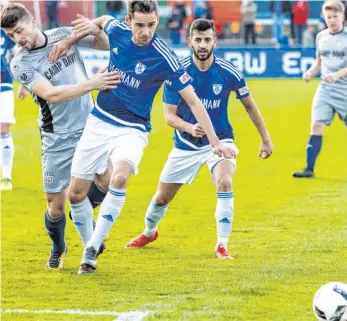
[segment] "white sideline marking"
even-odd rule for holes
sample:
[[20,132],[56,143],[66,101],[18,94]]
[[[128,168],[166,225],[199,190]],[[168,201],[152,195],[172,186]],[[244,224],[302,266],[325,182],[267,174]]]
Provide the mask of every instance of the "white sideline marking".
[[72,310],[53,310],[49,309],[41,310],[37,310],[15,309],[8,309],[4,310],[1,310],[1,313],[18,313],[41,314],[57,314],[80,315],[101,315],[118,316],[114,321],[142,321],[147,315],[148,317],[149,312],[134,311],[126,312],[102,311],[94,311]]

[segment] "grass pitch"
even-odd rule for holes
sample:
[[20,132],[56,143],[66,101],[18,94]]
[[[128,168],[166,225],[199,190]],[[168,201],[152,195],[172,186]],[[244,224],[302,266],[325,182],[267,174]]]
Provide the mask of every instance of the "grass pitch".
[[[291,172],[303,168],[310,121],[310,106],[318,81],[305,84],[298,80],[251,80],[249,85],[264,117],[275,146],[274,154],[267,160],[257,160],[260,138],[241,104],[231,97],[229,113],[240,151],[237,171],[233,184],[235,195],[235,216],[229,250],[236,260],[219,262],[213,257],[216,237],[214,214],[216,195],[207,168],[203,168],[192,185],[184,187],[172,203],[159,229],[159,239],[143,250],[125,250],[124,245],[144,229],[144,213],[156,188],[160,172],[172,146],[172,129],[165,124],[160,93],[156,98],[152,114],[153,130],[140,169],[139,175],[131,179],[124,208],[113,228],[107,246],[109,250],[98,259],[99,266],[96,275],[78,276],[77,272],[82,252],[81,242],[70,220],[66,232],[69,251],[63,271],[47,271],[44,267],[50,251],[50,243],[44,228],[45,200],[42,189],[40,154],[40,139],[36,121],[38,110],[31,98],[16,102],[17,123],[13,128],[15,155],[12,192],[4,192],[2,196],[2,248],[1,302],[3,312],[8,309],[45,310],[119,311],[152,311],[147,320],[235,320],[303,321],[314,320],[311,306],[314,293],[323,284],[330,281],[346,281],[347,135],[343,124],[336,119],[331,128],[327,128],[316,170],[316,180],[296,180],[291,177]],[[56,314],[13,313],[2,313],[2,320],[24,321],[39,320],[75,321],[80,320],[111,321],[115,316]]]

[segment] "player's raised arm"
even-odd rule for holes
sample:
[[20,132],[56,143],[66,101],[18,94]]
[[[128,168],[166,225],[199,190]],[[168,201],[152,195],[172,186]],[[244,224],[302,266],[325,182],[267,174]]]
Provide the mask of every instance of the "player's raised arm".
[[107,35],[104,31],[104,27],[109,20],[114,18],[110,16],[104,16],[91,20],[83,16],[78,14],[77,19],[72,22],[73,27],[73,31],[71,35],[64,39],[58,42],[53,46],[48,58],[51,63],[54,62],[67,53],[70,48],[73,44],[78,43],[82,46],[89,47],[100,50],[109,50],[109,43]]
[[215,132],[212,124],[208,114],[204,106],[196,94],[192,86],[190,85],[179,91],[180,94],[189,106],[198,122],[201,126],[206,134],[213,149],[215,153],[220,156],[224,155],[223,156],[227,158],[232,158],[236,156],[235,151],[228,146],[222,144],[219,140]]
[[257,129],[262,139],[262,141],[259,153],[259,158],[266,158],[270,157],[273,151],[273,145],[268,132],[265,125],[263,118],[256,104],[251,95],[247,95],[249,96],[240,99],[243,105],[248,113],[251,120]]

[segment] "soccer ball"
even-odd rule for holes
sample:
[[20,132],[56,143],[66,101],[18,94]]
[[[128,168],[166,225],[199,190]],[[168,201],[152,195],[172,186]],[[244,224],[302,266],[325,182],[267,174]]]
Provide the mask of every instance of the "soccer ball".
[[318,320],[323,321],[347,321],[347,284],[339,282],[331,282],[322,286],[316,293],[313,300],[313,311]]

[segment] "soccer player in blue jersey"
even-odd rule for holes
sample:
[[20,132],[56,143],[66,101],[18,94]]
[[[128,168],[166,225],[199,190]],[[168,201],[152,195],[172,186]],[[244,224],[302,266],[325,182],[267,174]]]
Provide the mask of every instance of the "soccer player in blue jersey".
[[89,204],[85,201],[88,188],[96,173],[103,174],[110,160],[113,167],[109,189],[107,194],[100,208],[96,226],[91,238],[84,251],[79,272],[81,274],[94,272],[97,266],[96,255],[102,241],[109,232],[120,213],[124,203],[128,181],[132,174],[136,175],[144,150],[148,143],[148,136],[151,129],[150,120],[150,115],[155,95],[165,80],[170,81],[172,90],[178,92],[187,102],[193,113],[206,134],[214,152],[227,158],[235,157],[235,153],[232,147],[221,142],[216,134],[206,111],[202,103],[196,95],[191,84],[191,79],[170,48],[155,32],[159,19],[157,2],[153,0],[145,0],[141,1],[129,0],[128,5],[128,13],[125,22],[121,23],[112,17],[106,16],[95,19],[92,24],[88,19],[80,18],[75,23],[76,35],[97,34],[101,27],[109,37],[110,55],[109,70],[116,71],[121,75],[121,83],[116,90],[103,91],[99,93],[95,107],[90,115],[85,129],[74,156],[72,167],[72,180],[70,186],[69,193],[72,215],[84,215],[89,223],[92,210]]
[[7,58],[9,54],[13,56],[12,49],[14,48],[15,44],[6,34],[1,27],[0,49],[1,51],[1,73],[0,96],[0,145],[2,177],[1,181],[0,190],[12,190],[12,171],[14,155],[14,144],[10,128],[11,124],[15,124],[14,109],[14,103],[13,82]]
[[[215,256],[220,259],[231,259],[227,247],[229,237],[231,233],[234,210],[234,195],[232,187],[232,178],[236,169],[236,158],[227,159],[213,153],[203,129],[188,107],[186,102],[174,89],[171,82],[166,81],[164,91],[164,97],[166,121],[171,126],[175,128],[174,141],[174,146],[162,171],[158,188],[147,210],[145,217],[145,230],[141,235],[128,243],[126,248],[141,248],[156,240],[158,236],[158,225],[167,210],[168,204],[174,197],[183,184],[191,184],[203,164],[207,164],[217,190],[217,203],[215,214],[217,229],[217,243],[215,249]],[[192,84],[197,94],[206,108],[219,139],[237,153],[238,150],[234,142],[234,136],[233,129],[228,119],[228,103],[231,92],[236,92],[236,98],[240,99],[261,137],[262,141],[260,148],[259,157],[267,158],[272,154],[273,146],[262,117],[250,93],[243,75],[229,62],[214,55],[213,51],[217,40],[213,22],[206,19],[196,19],[191,26],[188,42],[193,51],[192,55],[184,59],[182,63],[193,80]]]

